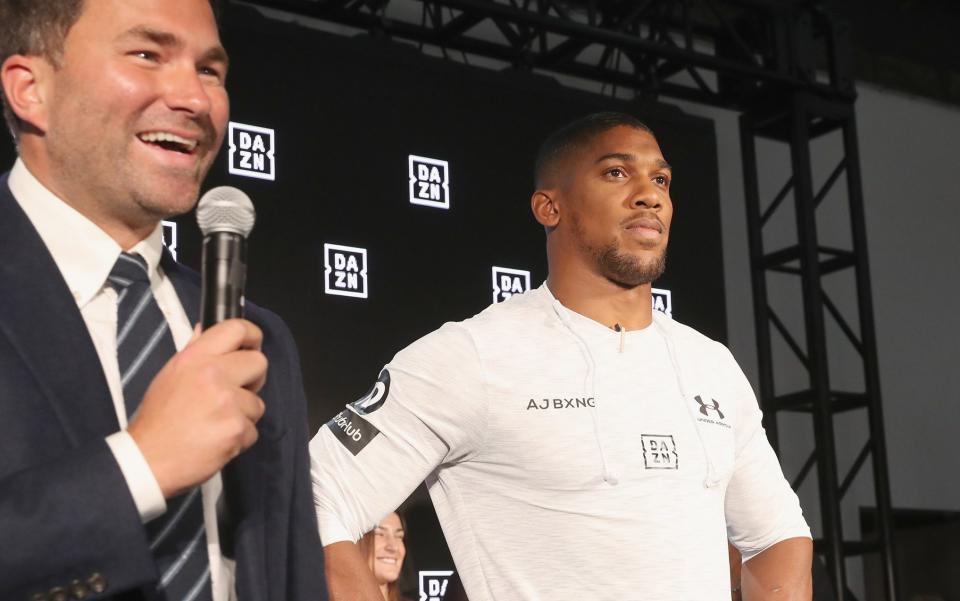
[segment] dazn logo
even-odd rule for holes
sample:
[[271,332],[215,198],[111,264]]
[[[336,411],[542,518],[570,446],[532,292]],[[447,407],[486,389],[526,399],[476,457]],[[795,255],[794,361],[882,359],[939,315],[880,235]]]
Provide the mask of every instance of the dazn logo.
[[368,298],[367,263],[367,252],[364,248],[324,243],[324,281],[326,294],[362,298]]
[[493,303],[499,303],[508,299],[517,294],[521,294],[530,290],[530,271],[494,266],[492,269],[492,283]]
[[445,209],[449,209],[450,203],[449,167],[447,161],[414,155],[408,155],[409,183],[409,203],[426,206]]
[[229,165],[228,170],[230,174],[269,180],[275,180],[275,137],[273,129],[233,122],[230,122],[228,139],[229,147]]

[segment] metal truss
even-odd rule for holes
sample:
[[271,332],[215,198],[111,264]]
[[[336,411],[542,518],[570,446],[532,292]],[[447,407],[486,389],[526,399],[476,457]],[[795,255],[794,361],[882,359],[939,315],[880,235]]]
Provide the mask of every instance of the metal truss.
[[[797,489],[815,466],[821,499],[822,535],[815,548],[824,555],[834,588],[842,598],[847,588],[845,557],[875,552],[881,555],[888,601],[896,597],[890,500],[854,112],[855,93],[852,72],[852,47],[847,29],[808,0],[257,0],[258,5],[429,47],[454,60],[486,62],[484,66],[527,70],[611,86],[614,94],[677,98],[741,112],[741,134],[760,374],[760,398],[771,443],[778,449],[777,415],[783,411],[807,411],[814,421],[815,448],[793,483]],[[840,501],[870,458],[878,516],[879,539],[865,541],[845,537]],[[760,204],[756,139],[774,139],[789,145],[792,175],[770,204]],[[846,248],[827,247],[818,241],[816,209],[842,177],[846,184],[851,239]],[[842,391],[831,388],[828,346],[836,342],[826,334],[828,316],[862,359],[864,391]],[[840,480],[833,422],[842,412],[864,412],[870,433],[864,447]],[[803,292],[793,313],[802,315],[804,339],[793,333],[768,301],[768,279],[774,272],[797,276]],[[810,141],[829,132],[841,132],[844,157],[819,189],[814,186]],[[800,391],[785,392],[775,383],[772,345],[776,335],[796,356],[795,373],[808,384]],[[856,329],[823,288],[824,275],[850,273],[856,290]],[[772,252],[765,248],[765,225],[793,196],[795,241],[775,243]]]
[[[753,286],[754,311],[760,373],[760,395],[764,410],[764,424],[773,445],[779,449],[777,415],[782,412],[804,412],[812,416],[815,446],[791,485],[798,490],[815,466],[820,496],[822,536],[814,544],[823,556],[839,599],[849,598],[845,559],[878,552],[883,570],[886,599],[893,601],[897,596],[891,525],[891,508],[874,323],[867,254],[865,222],[855,118],[852,103],[818,98],[804,92],[791,92],[780,99],[745,111],[740,118],[741,141]],[[843,526],[842,500],[870,458],[879,527],[876,539],[862,540]],[[759,175],[772,159],[769,153],[758,157],[756,141],[761,138],[787,144],[792,174],[769,202],[761,202]],[[853,411],[866,421],[868,434],[861,449],[840,479],[836,443],[835,417]],[[841,202],[845,195],[849,248],[837,248],[820,243],[816,215],[823,202]],[[830,355],[841,343],[851,346],[862,367],[862,390],[841,390],[831,384]],[[827,134],[835,134],[828,140],[840,146],[841,159],[818,187],[815,183],[812,165],[811,142]],[[798,278],[802,293],[786,311],[776,309],[767,294],[774,273]],[[783,245],[781,233],[776,250],[767,250],[767,231],[773,219],[786,210],[786,199],[793,196],[792,228],[796,240]],[[785,392],[786,384],[776,382],[773,345],[778,339],[794,360],[789,373],[804,382],[800,389]],[[851,279],[857,295],[852,307],[842,307],[827,293],[826,277]],[[784,313],[803,314],[802,335],[787,325]],[[828,323],[836,329],[838,341],[828,336]],[[845,182],[845,194],[838,187]]]
[[[410,40],[449,51],[497,60],[505,66],[566,75],[617,86],[645,95],[671,97],[740,110],[748,99],[767,90],[785,89],[854,100],[853,82],[834,69],[825,82],[817,79],[813,61],[816,56],[831,63],[839,63],[835,45],[823,26],[827,17],[799,2],[779,0],[438,0],[258,0],[257,4],[370,31],[390,38]],[[795,36],[797,22],[805,22],[810,30]]]

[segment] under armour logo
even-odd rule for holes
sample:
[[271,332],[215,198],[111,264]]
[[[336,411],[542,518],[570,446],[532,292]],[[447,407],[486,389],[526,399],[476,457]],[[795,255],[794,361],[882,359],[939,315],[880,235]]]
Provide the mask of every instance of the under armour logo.
[[720,409],[719,404],[715,399],[711,399],[712,404],[708,404],[703,401],[699,395],[694,397],[700,406],[699,410],[704,416],[708,416],[708,410],[715,410],[720,419],[724,419],[725,417],[723,413]]

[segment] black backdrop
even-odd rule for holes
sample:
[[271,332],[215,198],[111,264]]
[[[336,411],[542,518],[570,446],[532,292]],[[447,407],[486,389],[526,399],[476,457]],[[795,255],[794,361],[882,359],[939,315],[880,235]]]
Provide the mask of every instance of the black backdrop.
[[[532,159],[539,142],[557,126],[591,111],[612,109],[631,112],[652,126],[675,173],[673,192],[676,208],[667,275],[655,286],[671,290],[675,317],[722,341],[726,337],[715,140],[712,122],[685,115],[672,107],[650,102],[629,104],[566,89],[549,80],[523,73],[489,71],[424,57],[412,47],[362,36],[350,39],[256,18],[232,6],[223,32],[233,65],[230,77],[233,121],[275,130],[275,181],[229,175],[226,146],[207,185],[230,184],[246,190],[255,201],[259,219],[250,240],[249,297],[277,311],[290,324],[300,346],[314,427],[337,412],[343,404],[362,395],[394,352],[448,320],[462,319],[483,310],[492,300],[491,267],[496,266],[529,270],[534,288],[547,277],[543,232],[529,212]],[[324,294],[324,242],[367,249],[368,299]],[[414,154],[449,162],[449,210],[410,204],[407,156]],[[192,215],[181,219],[181,250],[187,263],[196,263],[200,251]]]
[[[250,240],[248,297],[280,314],[291,327],[300,349],[313,430],[369,388],[382,366],[399,349],[448,320],[462,319],[481,311],[493,298],[491,269],[497,266],[530,271],[533,288],[545,279],[544,233],[530,215],[531,169],[536,146],[553,128],[597,109],[634,113],[653,128],[676,175],[671,192],[676,206],[667,274],[654,286],[671,291],[673,317],[719,340],[726,339],[715,136],[712,122],[651,101],[625,102],[564,88],[549,79],[524,72],[487,70],[426,57],[412,47],[362,35],[350,39],[263,18],[250,9],[230,5],[223,23],[223,38],[231,56],[232,121],[273,130],[273,141],[260,137],[273,158],[261,153],[264,170],[273,169],[273,180],[230,174],[229,164],[242,168],[243,139],[235,132],[236,153],[226,143],[205,187],[230,184],[246,191],[254,200],[259,218]],[[366,249],[367,299],[325,294],[325,243]],[[432,511],[415,498],[409,512],[411,570],[452,568]],[[409,154],[448,161],[449,209],[412,204],[409,195]],[[200,241],[193,214],[176,218],[178,259],[193,266],[199,265]],[[12,164],[12,145],[0,143],[0,160]]]

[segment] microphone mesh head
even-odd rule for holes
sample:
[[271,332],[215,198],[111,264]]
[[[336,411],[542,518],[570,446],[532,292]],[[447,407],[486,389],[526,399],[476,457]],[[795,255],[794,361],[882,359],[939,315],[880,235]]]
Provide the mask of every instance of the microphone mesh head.
[[197,208],[197,219],[199,227],[205,236],[214,232],[221,232],[225,231],[239,234],[246,238],[252,230],[256,216],[252,201],[245,193],[238,189],[230,186],[220,186],[207,191],[199,201]]

